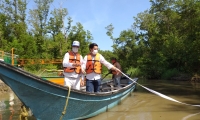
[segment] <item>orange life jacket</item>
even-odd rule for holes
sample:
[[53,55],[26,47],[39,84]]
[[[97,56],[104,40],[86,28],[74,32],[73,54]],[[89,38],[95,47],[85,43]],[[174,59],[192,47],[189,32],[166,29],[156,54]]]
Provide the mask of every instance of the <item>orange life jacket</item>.
[[97,53],[93,61],[92,59],[92,55],[90,54],[87,55],[86,71],[87,74],[94,72],[98,74],[101,74],[102,66],[102,64],[100,62],[100,55],[101,54]]
[[[81,54],[77,53],[76,54],[71,51],[67,53],[69,53],[69,63],[75,63],[80,64],[80,55]],[[79,74],[81,73],[81,66],[79,66],[74,68],[66,67],[64,68],[64,72],[71,73],[75,71],[78,75]]]

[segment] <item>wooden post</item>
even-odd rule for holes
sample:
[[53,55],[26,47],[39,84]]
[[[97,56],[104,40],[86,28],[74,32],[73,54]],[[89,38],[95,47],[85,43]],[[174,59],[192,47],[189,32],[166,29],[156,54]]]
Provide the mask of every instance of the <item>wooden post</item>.
[[12,54],[12,59],[11,57],[12,61],[12,66],[14,66],[14,48],[11,49],[12,52],[11,56]]
[[4,60],[4,51],[0,51],[0,59]]

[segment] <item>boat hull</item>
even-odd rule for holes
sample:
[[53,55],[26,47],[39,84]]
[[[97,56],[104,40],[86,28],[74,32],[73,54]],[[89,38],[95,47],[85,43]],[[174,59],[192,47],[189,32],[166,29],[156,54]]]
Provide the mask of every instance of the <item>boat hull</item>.
[[[68,92],[69,91],[67,87],[43,80],[42,78],[35,76],[22,70],[20,70],[0,61],[0,79],[8,85],[15,93],[18,97],[25,105],[31,109],[35,117],[39,120],[56,120],[60,118],[62,114],[64,107],[66,103]],[[132,83],[122,89],[109,92],[91,93],[86,92],[72,89],[70,93],[69,101],[68,101],[66,114],[63,116],[63,120],[76,119],[83,119],[91,117],[103,112],[117,105],[123,99],[135,89],[136,84],[132,82]]]

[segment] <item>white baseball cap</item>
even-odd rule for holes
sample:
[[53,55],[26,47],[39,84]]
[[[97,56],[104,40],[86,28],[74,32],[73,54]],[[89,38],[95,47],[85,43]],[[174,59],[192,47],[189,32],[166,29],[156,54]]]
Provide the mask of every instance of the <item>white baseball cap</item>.
[[78,46],[79,48],[80,44],[78,41],[77,41],[73,41],[72,46]]

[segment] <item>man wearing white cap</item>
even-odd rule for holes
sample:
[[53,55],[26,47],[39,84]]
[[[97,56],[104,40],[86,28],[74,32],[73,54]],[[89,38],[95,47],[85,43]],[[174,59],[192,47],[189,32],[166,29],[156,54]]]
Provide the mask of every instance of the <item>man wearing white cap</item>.
[[63,65],[64,71],[63,73],[65,77],[64,79],[65,81],[65,86],[71,86],[71,88],[75,89],[80,90],[80,78],[82,74],[81,65],[83,60],[82,56],[78,53],[78,50],[80,46],[80,43],[77,41],[73,41],[72,46],[72,51],[67,52],[64,57],[63,61]]

